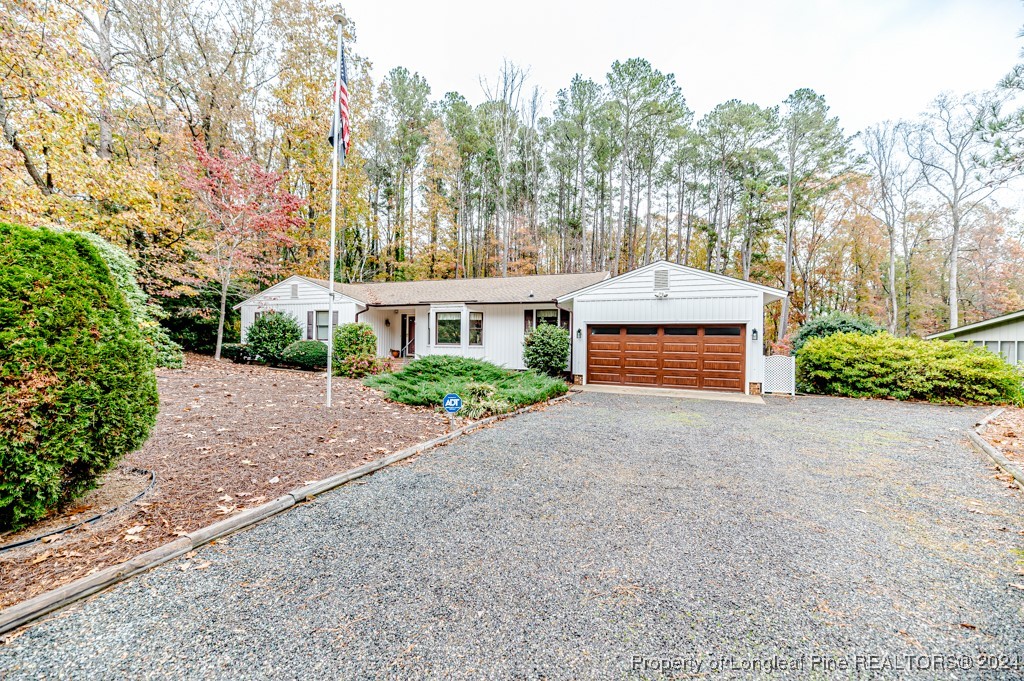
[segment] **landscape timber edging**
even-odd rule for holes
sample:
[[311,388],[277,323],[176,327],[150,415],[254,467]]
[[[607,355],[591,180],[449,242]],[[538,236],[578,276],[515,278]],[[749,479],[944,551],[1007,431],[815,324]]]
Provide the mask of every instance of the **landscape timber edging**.
[[974,428],[967,431],[968,437],[975,446],[990,457],[997,465],[1012,476],[1016,481],[1019,488],[1024,490],[1024,472],[1015,464],[1007,459],[1005,455],[996,447],[989,442],[982,436],[981,432],[988,424],[992,420],[1004,411],[1002,407],[985,416]]
[[251,508],[211,525],[190,532],[181,537],[135,557],[44,593],[0,611],[0,634],[4,634],[39,618],[209,543],[267,519],[296,505],[359,478],[443,444],[495,422],[536,410],[568,398],[567,394],[509,412],[475,421],[446,434],[401,450],[383,458],[297,488],[270,502]]

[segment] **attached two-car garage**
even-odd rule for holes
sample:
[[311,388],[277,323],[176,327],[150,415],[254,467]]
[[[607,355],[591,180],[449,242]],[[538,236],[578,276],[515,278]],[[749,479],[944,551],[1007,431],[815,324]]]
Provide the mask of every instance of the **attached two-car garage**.
[[745,390],[745,334],[743,325],[624,325],[597,324],[587,326],[587,383],[701,389],[741,392]]
[[750,393],[760,391],[764,375],[764,307],[785,298],[786,291],[669,262],[660,261],[557,298],[559,308],[572,312],[572,372],[577,383],[619,385]]

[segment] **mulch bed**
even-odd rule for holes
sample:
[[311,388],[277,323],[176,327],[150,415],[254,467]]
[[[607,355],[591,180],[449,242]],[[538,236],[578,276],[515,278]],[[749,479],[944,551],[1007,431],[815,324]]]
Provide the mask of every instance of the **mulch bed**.
[[1024,409],[1012,407],[1007,407],[997,418],[990,421],[983,431],[983,435],[990,443],[999,448],[1010,461],[1024,465]]
[[336,378],[333,384],[333,409],[329,414],[324,403],[325,377],[320,373],[275,370],[259,366],[237,365],[189,354],[183,370],[157,370],[161,405],[155,429],[144,448],[126,457],[105,484],[72,507],[16,534],[0,538],[3,545],[73,523],[129,501],[141,488],[143,480],[131,481],[132,467],[155,471],[156,486],[136,502],[98,521],[30,545],[0,553],[0,607],[6,607],[125,560],[247,508],[272,500],[299,486],[382,457],[447,432],[448,417],[431,410],[388,402],[356,380]]

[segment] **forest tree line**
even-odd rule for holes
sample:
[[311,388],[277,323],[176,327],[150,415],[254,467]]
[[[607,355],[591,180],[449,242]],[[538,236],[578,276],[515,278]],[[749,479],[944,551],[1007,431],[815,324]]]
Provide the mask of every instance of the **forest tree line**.
[[[602,270],[618,273],[661,259],[791,290],[789,303],[769,310],[776,341],[806,319],[832,309],[868,315],[898,334],[921,334],[1024,307],[1024,230],[1015,210],[1024,157],[1024,117],[1012,98],[1024,88],[1024,70],[1018,67],[988,92],[938,95],[930,107],[914,120],[883,121],[862,131],[845,130],[822,94],[800,88],[773,107],[730,99],[698,118],[687,106],[684,81],[639,57],[615,61],[603,77],[578,75],[550,98],[531,85],[527,70],[511,62],[480,78],[481,93],[436,93],[416,71],[398,67],[375,83],[351,22],[345,21],[354,144],[340,176],[338,279],[353,281],[496,276]],[[61,0],[0,0],[0,221],[62,226],[99,233],[137,259],[145,291],[176,315],[210,316],[220,289],[236,297],[291,273],[325,277],[330,210],[330,111],[336,7],[320,0]],[[221,173],[233,173],[249,207],[249,221],[229,225],[212,217],[216,207],[208,195]]]

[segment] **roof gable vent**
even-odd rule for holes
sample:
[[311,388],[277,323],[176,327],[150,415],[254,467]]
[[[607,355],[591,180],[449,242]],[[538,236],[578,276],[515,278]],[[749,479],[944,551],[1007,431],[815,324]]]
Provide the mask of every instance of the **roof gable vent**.
[[654,271],[654,290],[659,291],[669,290],[669,271],[665,268],[659,268]]
[[290,291],[290,296],[293,300],[298,298],[298,285],[296,284],[291,284]]

